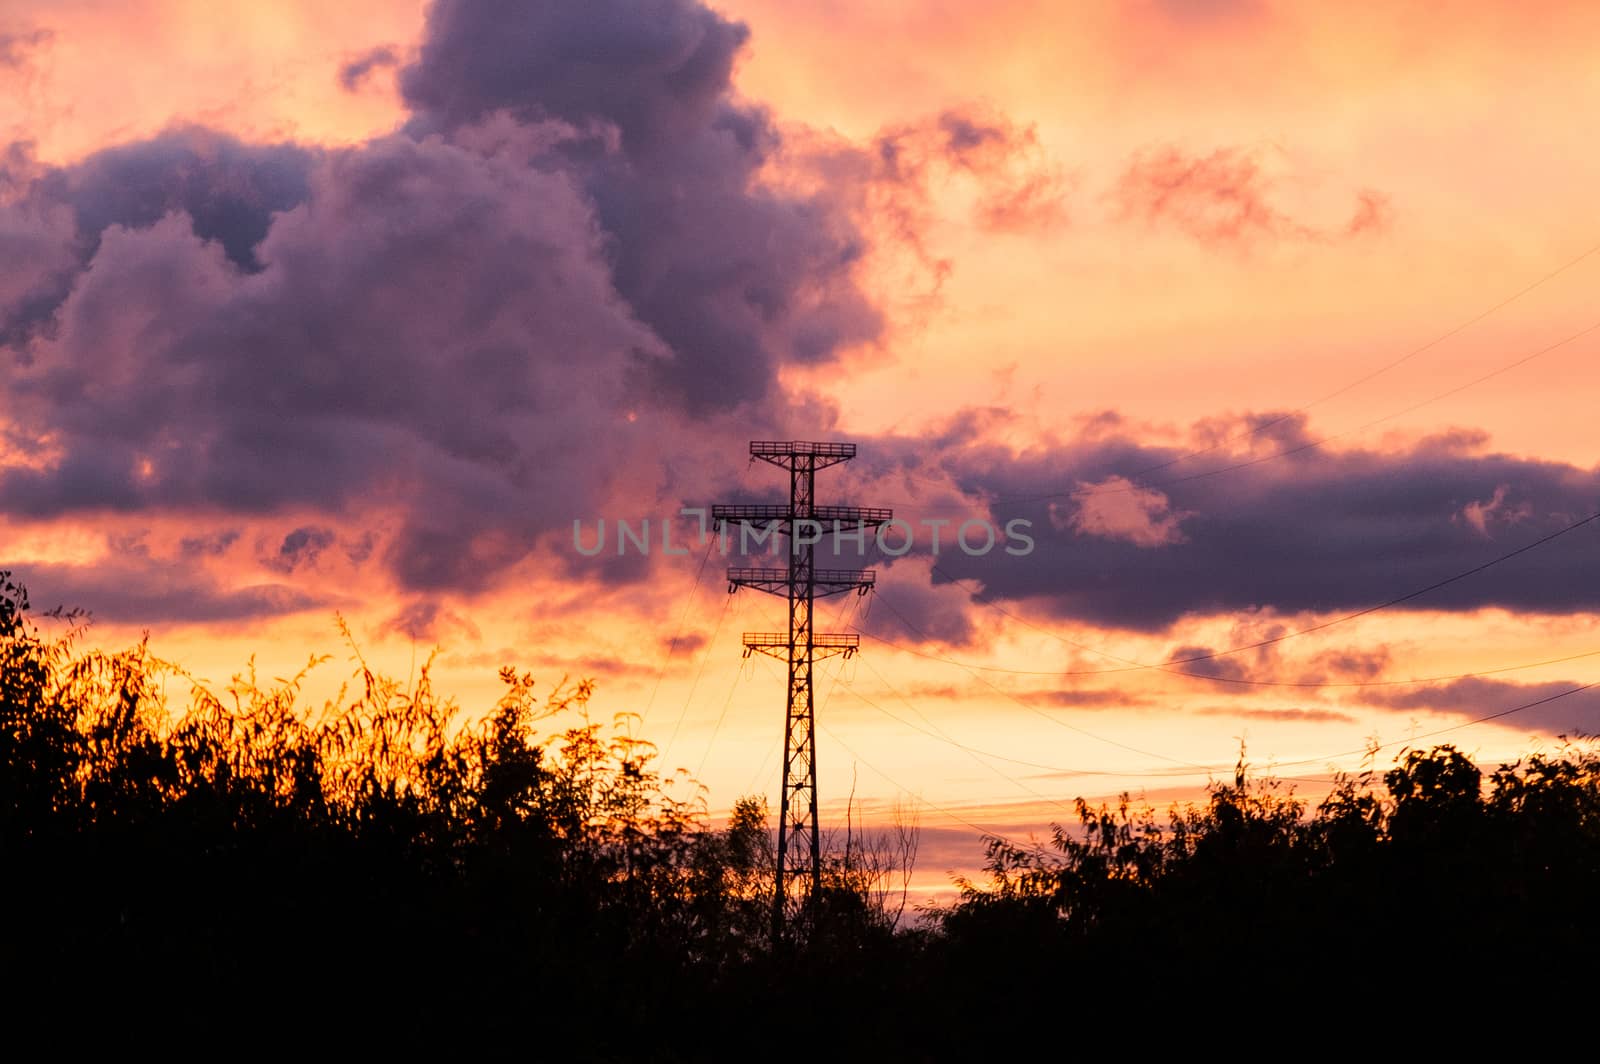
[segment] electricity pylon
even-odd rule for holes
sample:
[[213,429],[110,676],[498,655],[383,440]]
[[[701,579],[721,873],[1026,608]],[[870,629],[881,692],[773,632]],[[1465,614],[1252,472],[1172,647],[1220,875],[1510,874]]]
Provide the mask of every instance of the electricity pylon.
[[788,633],[754,632],[743,635],[744,656],[759,652],[785,660],[789,670],[773,919],[774,940],[781,940],[794,886],[801,886],[813,907],[821,894],[821,860],[817,810],[814,679],[814,662],[835,655],[853,656],[859,646],[858,634],[817,633],[812,625],[815,599],[854,590],[863,595],[875,585],[873,570],[816,569],[813,564],[814,546],[827,534],[864,544],[866,532],[892,519],[892,509],[815,505],[814,482],[817,471],[855,457],[855,444],[793,441],[752,441],[750,455],[790,472],[789,505],[717,505],[711,513],[718,530],[728,523],[765,526],[766,535],[781,535],[788,543],[788,566],[782,569],[738,567],[727,570],[730,594],[745,586],[787,598],[789,618]]

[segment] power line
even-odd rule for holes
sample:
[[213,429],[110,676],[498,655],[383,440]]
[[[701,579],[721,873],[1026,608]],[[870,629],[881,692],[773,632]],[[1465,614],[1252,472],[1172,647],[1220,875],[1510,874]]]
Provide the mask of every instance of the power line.
[[[1413,743],[1420,739],[1432,738],[1477,725],[1505,718],[1541,706],[1546,705],[1585,691],[1600,687],[1600,681],[1594,681],[1469,720],[1388,743],[1340,752],[1317,757],[1274,763],[1275,767],[1293,767],[1299,765],[1324,764],[1341,757],[1371,753],[1397,746]],[[1137,751],[1142,753],[1208,773],[1224,771],[1227,766],[1206,766],[1187,762],[1146,751]],[[975,677],[989,687],[1048,720],[1066,727],[1070,726],[1028,705],[1002,689],[998,688],[979,677]],[[1019,761],[1004,756],[981,751],[975,751],[998,759],[1011,761],[1033,767],[1053,771],[1088,775],[1093,774],[1080,770],[1065,770],[1049,766]],[[1099,775],[1122,775],[1148,777],[1158,777],[1167,773],[1154,772],[1146,773],[1123,773],[1103,772]],[[1558,660],[1574,660],[1580,657],[1591,657],[1600,651],[1591,653]],[[1111,740],[1084,732],[1094,738],[1117,745],[1122,745]],[[1280,777],[1308,782],[1331,782],[1323,780],[1304,780],[1300,777]],[[946,741],[958,746],[966,746],[947,737]],[[938,658],[956,666],[963,663]],[[1082,728],[1073,730],[1083,732]],[[909,722],[901,722],[910,726]]]
[[1116,488],[1082,488],[1065,491],[1027,495],[993,496],[991,502],[1034,502],[1055,499],[1124,494],[1179,485],[1258,465],[1318,448],[1328,443],[1355,435],[1449,397],[1511,371],[1600,329],[1600,319],[1574,333],[1476,378],[1353,428],[1265,455],[1185,476]]
[[[737,685],[737,680],[744,674],[742,667],[735,675],[735,686],[730,689],[729,695],[715,724],[699,767],[696,773],[697,778],[702,774],[722,726],[728,713]],[[835,622],[835,627],[840,627],[848,614],[853,608],[855,602],[860,600],[861,596],[852,596],[841,607]],[[833,688],[831,685],[822,702],[818,707],[818,712],[823,712]],[[836,673],[834,679],[835,685],[839,677],[839,673]]]
[[712,549],[716,542],[715,536],[707,539],[706,547],[694,576],[682,611],[670,642],[667,654],[658,670],[648,701],[640,716],[640,728],[648,717],[654,705],[664,676],[676,652],[682,637],[683,628],[704,574]]
[[819,722],[818,727],[851,756],[874,772],[899,791],[940,814],[986,836],[995,838],[1016,849],[1027,848],[1042,852],[1043,847],[1037,843],[1025,848],[995,829],[976,823],[931,802],[919,794],[908,789],[859,754],[830,729]]
[[[1030,705],[1009,692],[991,683],[975,670],[968,669],[972,676],[981,683],[1030,712],[1038,715],[1056,725],[1100,742],[1151,758],[1167,761],[1208,772],[1213,769],[1119,742],[1067,723]],[[915,633],[921,634],[886,598],[884,603],[898,619]],[[965,668],[960,662],[950,662]]]
[[1600,242],[1488,308],[1376,369],[1302,406],[1257,425],[1246,432],[1229,437],[1202,449],[1196,450],[1134,472],[1130,476],[1136,478],[1173,466],[1189,459],[1213,452],[1231,443],[1254,436],[1345,394],[1393,370],[1472,327],[1600,252]]
[[[1125,475],[1130,479],[1137,479],[1197,457],[1212,453],[1232,443],[1251,438],[1345,394],[1391,371],[1462,333],[1579,265],[1600,251],[1600,242],[1485,309],[1387,363],[1324,395],[1290,411],[1256,424],[1247,430],[1222,439],[1206,447],[1192,450]],[[1084,489],[1057,495],[1037,496],[1026,498],[1045,498],[1123,493],[1130,489]],[[1350,435],[1409,412],[1419,407],[1411,407],[1341,435]],[[902,470],[902,474],[928,483],[943,485],[944,481]],[[1447,392],[1426,401],[1419,406],[1447,397],[1454,392]],[[1469,387],[1482,382],[1486,377],[1462,386]],[[999,497],[1008,501],[1017,501],[1023,497]],[[1338,436],[1318,442],[1328,442]],[[1561,343],[1570,342],[1576,335]],[[1514,368],[1520,361],[1505,369]],[[1546,352],[1540,351],[1530,358]],[[1162,486],[1158,484],[1144,487]]]
[[702,780],[704,770],[738,688],[739,680],[743,678],[744,669],[742,664],[735,672],[728,693],[708,741],[700,762],[695,772],[695,780]]
[[[1177,464],[1193,454],[1209,453],[1235,440],[1253,436],[1265,427],[1280,423],[1292,414],[1271,420],[1205,449],[1175,458],[1132,474],[1112,474],[1113,478],[1127,481],[1126,486],[1114,487],[1096,486],[1037,493],[987,496],[986,503],[1023,503],[1129,494],[1177,486],[1252,467],[1320,448],[1327,444],[1354,436],[1460,393],[1511,371],[1600,329],[1600,321],[1595,321],[1580,330],[1480,376],[1352,428],[1266,454],[1195,473],[1163,480],[1133,482],[1146,472]],[[937,507],[896,499],[899,506],[929,510],[954,510],[955,506]]]
[[732,596],[725,598],[723,608],[719,615],[711,636],[703,649],[699,668],[687,694],[676,720],[667,744],[662,749],[661,760],[665,762],[678,735],[694,694],[703,676],[711,651],[732,604]]
[[[851,693],[858,698],[899,722],[958,748],[980,756],[1066,776],[1095,776],[1145,778],[1170,774],[1167,770],[1153,770],[1145,772],[1123,772],[1107,770],[1093,770],[1068,768],[1019,759],[975,747],[956,739],[926,716],[899,690],[869,664],[868,666],[881,683],[915,714],[932,728],[934,732],[928,732],[890,713],[851,688]],[[1013,783],[1019,782],[1013,778],[1006,777]]]
[[[1091,738],[1137,752],[1144,755],[1171,762],[1208,773],[1222,770],[1216,766],[1205,766],[1194,763],[1183,761],[1150,751],[1142,750],[1103,737],[1071,725],[1039,710],[1007,691],[992,684],[978,673],[974,668],[961,662],[942,658],[934,658],[966,669],[981,683],[1024,708],[1059,726],[1078,732]],[[1427,738],[1448,733],[1478,724],[1487,722],[1513,715],[1538,706],[1544,705],[1594,687],[1600,684],[1600,680],[1593,683],[1585,684],[1557,694],[1549,696],[1462,723],[1433,731],[1419,736],[1414,736],[1403,742],[1411,742],[1421,738]],[[1324,758],[1314,758],[1297,761],[1279,763],[1285,767],[1301,764],[1321,763],[1339,757],[1348,756],[1352,753],[1363,753],[1363,750],[1345,752],[1329,755]],[[885,599],[884,603],[896,617],[914,633],[926,638],[907,618],[894,607],[892,603]],[[1503,560],[1530,549],[1563,533],[1556,534],[1514,551],[1498,560]],[[1569,531],[1573,528],[1593,520],[1600,519],[1599,513],[1564,530]],[[1574,660],[1578,658],[1594,656],[1597,652],[1591,652],[1583,655],[1577,655],[1564,659],[1554,659],[1557,661]],[[874,636],[873,638],[899,649],[907,649]],[[1373,749],[1383,749],[1398,743],[1390,743],[1379,746]],[[924,657],[933,657],[914,651],[910,651]],[[1128,775],[1158,775],[1154,773],[1146,774],[1135,774],[1131,773]],[[1442,583],[1453,582],[1458,576]],[[1130,670],[1101,670],[1105,671],[1132,671]],[[1487,566],[1480,566],[1476,572]],[[1492,671],[1511,671],[1504,669]],[[1481,673],[1476,675],[1484,675],[1488,673]],[[1289,638],[1285,636],[1280,638]]]
[[[929,730],[918,726],[896,715],[854,689],[853,685],[846,685],[847,691],[865,704],[904,726],[942,742],[962,751],[977,764],[998,777],[1023,791],[1034,798],[1065,809],[1070,809],[1058,801],[1033,789],[1014,777],[1008,775],[995,767],[983,758],[989,757],[1021,764],[1029,764],[1014,759],[992,755],[957,741],[939,729]],[[912,707],[919,717],[926,721],[926,717]],[[880,681],[889,686],[880,674]]]
[[[656,700],[662,681],[682,638],[683,628],[706,569],[711,552],[718,541],[716,536],[704,536],[704,525],[701,533],[707,544],[695,573],[682,611],[670,642],[667,655],[658,671],[647,703],[639,718],[639,727],[642,728]],[[738,483],[742,485],[755,461],[753,456],[741,471]]]
[[[1326,764],[1339,758],[1356,755],[1369,756],[1385,749],[1413,744],[1422,739],[1432,738],[1504,718],[1600,687],[1600,681],[1594,681],[1456,724],[1410,736],[1405,739],[1334,753],[1320,757],[1268,763],[1267,770],[1274,779],[1321,784],[1337,782],[1334,778],[1292,776],[1279,773],[1275,769],[1314,764]],[[891,713],[850,687],[853,695],[903,725],[973,754],[1062,774],[1089,776],[1134,776],[1145,778],[1180,775],[1174,772],[1125,773],[1067,769],[1025,761],[971,747],[945,734],[935,734]],[[1059,802],[1031,790],[1012,777],[1004,777],[1043,800],[1060,807]],[[1194,766],[1194,770],[1203,770],[1207,775],[1228,770],[1228,766]],[[893,691],[892,686],[874,669],[874,673]],[[1181,774],[1194,775],[1199,771]]]
[[1507,717],[1566,698],[1584,691],[1600,687],[1600,680],[1581,685],[1509,708],[1481,716],[1468,721],[1412,736],[1406,739],[1355,750],[1345,751],[1323,757],[1277,763],[1286,767],[1298,765],[1329,762],[1337,758],[1377,751],[1395,746],[1411,744],[1420,739],[1431,738]]

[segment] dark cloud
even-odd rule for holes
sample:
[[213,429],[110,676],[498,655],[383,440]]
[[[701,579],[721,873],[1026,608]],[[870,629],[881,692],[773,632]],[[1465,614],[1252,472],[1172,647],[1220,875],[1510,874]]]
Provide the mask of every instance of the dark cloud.
[[[951,595],[948,590],[931,587],[920,579],[893,579],[893,601],[884,603],[887,608],[876,609],[869,598],[867,608],[849,623],[852,628],[895,643],[929,641],[955,647],[971,646],[981,640],[983,620],[958,596]],[[849,568],[865,568],[861,560],[851,560]],[[877,575],[888,583],[890,576],[880,568]],[[914,630],[907,626],[907,620],[916,626]]]
[[1348,221],[1337,225],[1309,222],[1292,216],[1275,203],[1277,184],[1255,153],[1237,148],[1222,148],[1205,155],[1191,154],[1171,145],[1137,153],[1116,183],[1112,195],[1123,217],[1172,228],[1208,245],[1245,245],[1261,239],[1328,240],[1357,236],[1386,228],[1390,213],[1387,197],[1370,189],[1359,190]]
[[1352,648],[1324,651],[1314,656],[1307,669],[1301,672],[1297,678],[1300,682],[1355,682],[1372,680],[1382,675],[1390,665],[1391,655],[1386,646],[1365,650]]
[[[1366,693],[1365,701],[1395,710],[1422,710],[1463,715],[1475,718],[1487,716],[1562,694],[1580,686],[1578,682],[1560,681],[1526,684],[1479,677],[1470,677],[1442,684],[1394,691],[1385,690]],[[1504,727],[1538,730],[1571,736],[1600,734],[1600,689],[1589,689],[1498,719]]]
[[695,655],[709,642],[709,636],[704,633],[696,632],[686,632],[675,637],[663,636],[658,639],[658,647],[665,654]]
[[650,678],[656,675],[658,667],[610,655],[596,655],[577,657],[565,657],[542,654],[532,655],[509,647],[491,651],[454,652],[441,655],[440,662],[448,666],[478,669],[497,669],[509,665],[524,670],[533,669],[547,686],[559,686],[563,679],[604,677],[612,681],[625,677]]
[[729,75],[749,31],[691,0],[608,0],[579,4],[445,0],[432,6],[419,61],[401,71],[402,91],[414,113],[412,132],[455,132],[500,111],[527,122],[553,117],[594,134],[592,141],[571,144],[559,164],[580,184],[598,212],[616,285],[634,314],[669,345],[674,355],[653,367],[659,383],[691,411],[701,413],[768,397],[781,361],[825,362],[850,345],[874,339],[882,326],[877,312],[855,285],[855,269],[866,248],[849,217],[826,191],[801,197],[767,190],[757,174],[782,148],[782,138],[765,110],[735,100]]
[[267,567],[283,573],[291,573],[304,566],[313,565],[323,551],[334,544],[336,537],[331,529],[306,526],[294,530],[286,535],[273,553],[262,559],[262,563]]
[[382,45],[373,48],[341,65],[338,74],[339,84],[347,91],[354,92],[359,91],[376,70],[399,66],[400,58],[398,50],[393,45]]
[[1198,676],[1227,679],[1246,679],[1248,674],[1245,664],[1231,657],[1203,657],[1216,652],[1213,648],[1199,645],[1178,646],[1164,660],[1181,661],[1193,658],[1203,658],[1176,667],[1185,673]]
[[1182,674],[1196,678],[1191,686],[1215,691],[1224,688],[1239,696],[1270,696],[1279,690],[1276,684],[1333,685],[1377,679],[1383,675],[1392,658],[1388,648],[1336,648],[1300,655],[1294,642],[1273,643],[1220,657],[1206,657],[1235,647],[1246,646],[1283,637],[1293,629],[1281,623],[1259,624],[1249,617],[1235,626],[1223,646],[1185,645],[1164,653],[1160,660],[1182,662],[1167,669],[1167,675]]
[[63,300],[83,262],[72,212],[69,205],[29,195],[42,169],[34,162],[30,144],[12,143],[0,163],[0,348],[21,344],[46,321]]
[[[1237,442],[1140,478],[1139,472],[1180,458],[1188,447],[1144,445],[1130,430],[1098,427],[1083,436],[1021,453],[971,440],[930,456],[914,440],[882,439],[870,445],[889,459],[916,449],[919,464],[939,468],[964,493],[969,514],[1001,526],[1014,519],[1031,520],[1035,550],[1022,558],[995,551],[977,558],[946,548],[937,563],[944,574],[980,585],[992,600],[1026,602],[1045,615],[1096,625],[1160,632],[1181,618],[1266,611],[1267,615],[1357,611],[1477,566],[1600,509],[1600,471],[1483,451],[1473,438],[1446,435],[1392,451],[1309,448],[1283,458],[1270,457],[1310,439],[1303,417],[1292,415],[1275,426],[1276,441]],[[1600,610],[1600,528],[1589,525],[1522,556],[1407,604],[1408,609],[1459,611],[1487,608],[1566,614]],[[1077,493],[1081,484],[1102,484],[1120,476],[1164,495],[1183,535],[1157,547],[1097,533],[1066,519],[1101,500]],[[1226,430],[1212,423],[1190,443],[1198,445],[1216,431],[1239,437],[1260,419],[1239,419]],[[1330,675],[1346,665],[1359,673],[1362,663],[1328,660],[1313,669]],[[1256,463],[1211,476],[1197,474],[1247,462]]]
[[378,537],[375,532],[368,530],[344,543],[344,552],[346,557],[351,563],[359,565],[367,560],[372,554],[378,544]]
[[592,0],[583,4],[513,0],[438,0],[430,6],[419,61],[402,72],[401,88],[421,127],[432,130],[460,128],[503,109],[524,120],[559,118],[580,126],[594,120],[616,125],[631,153],[671,147],[670,141],[698,137],[721,119],[733,117],[728,98],[734,59],[748,38],[748,29],[691,0]]
[[[104,151],[69,167],[6,166],[8,192],[0,214],[0,338],[16,356],[0,367],[0,410],[10,452],[30,458],[0,469],[0,495],[9,511],[38,518],[107,511],[272,514],[291,507],[380,520],[385,535],[349,552],[378,551],[404,587],[480,589],[578,516],[601,516],[618,493],[667,491],[699,503],[719,478],[700,472],[705,456],[744,442],[747,423],[818,428],[833,412],[776,390],[781,365],[823,361],[878,336],[882,319],[856,282],[868,241],[858,227],[854,193],[773,185],[762,176],[786,145],[767,112],[737,99],[728,77],[747,32],[698,4],[673,0],[573,5],[450,0],[433,5],[418,60],[400,74],[412,118],[405,133],[340,151],[253,144],[192,127]],[[950,125],[944,137],[972,165],[996,143],[982,127]],[[637,559],[608,559],[605,579],[639,580],[649,568]],[[660,439],[680,439],[682,462],[665,462]]]
[[240,537],[240,531],[236,529],[229,529],[185,538],[180,541],[180,553],[187,558],[215,557],[225,553]]
[[258,246],[262,269],[242,271],[220,244],[206,243],[184,214],[169,214],[144,229],[113,226],[102,235],[93,263],[56,314],[54,336],[33,346],[34,365],[12,377],[5,411],[15,422],[59,440],[60,459],[52,469],[11,468],[0,481],[9,506],[40,517],[94,507],[134,510],[220,505],[241,512],[267,512],[296,502],[331,508],[358,501],[397,506],[408,516],[391,546],[390,563],[414,586],[479,585],[576,510],[597,509],[590,475],[619,445],[578,439],[620,419],[628,374],[660,348],[613,294],[588,206],[563,175],[433,140],[392,138],[322,159],[310,177],[309,202],[278,215]]
[[123,551],[93,565],[28,564],[15,567],[16,575],[28,588],[34,608],[41,613],[57,607],[86,610],[95,621],[123,624],[220,624],[258,620],[313,610],[332,609],[334,600],[299,587],[268,583],[228,589],[197,570],[192,558],[158,559],[137,551]]
[[[476,644],[481,638],[481,632],[469,618],[446,607],[437,600],[413,601],[383,623],[381,631],[418,641],[441,642],[457,636]],[[498,664],[503,664],[511,659],[503,659]]]
[[295,145],[251,145],[215,131],[183,126],[146,141],[105,149],[68,168],[39,165],[27,143],[12,143],[0,164],[0,344],[24,351],[29,340],[54,328],[58,311],[96,257],[103,234],[114,228],[146,229],[172,214],[180,215],[200,240],[217,242],[234,265],[246,270],[260,269],[254,253],[276,214],[304,202],[309,192],[309,171],[317,155]]
[[46,168],[37,158],[35,141],[25,140],[11,140],[0,153],[0,206],[11,206],[26,193]]
[[145,141],[105,149],[70,167],[53,169],[41,177],[34,195],[43,201],[64,203],[72,208],[86,258],[93,255],[99,235],[114,225],[136,230],[151,226],[170,213],[182,212],[200,240],[220,242],[230,261],[245,269],[259,268],[253,251],[266,234],[274,215],[304,203],[310,193],[309,175],[317,153],[292,144],[251,145],[228,135],[200,127],[180,127]]

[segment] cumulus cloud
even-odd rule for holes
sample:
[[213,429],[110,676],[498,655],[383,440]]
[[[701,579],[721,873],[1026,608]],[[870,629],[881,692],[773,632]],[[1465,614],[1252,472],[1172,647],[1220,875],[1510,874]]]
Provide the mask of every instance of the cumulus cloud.
[[253,253],[277,214],[304,203],[310,193],[309,174],[320,153],[294,144],[252,144],[220,132],[196,126],[181,126],[143,141],[109,147],[70,167],[52,169],[42,173],[30,193],[33,203],[64,203],[72,209],[85,267],[97,249],[99,236],[114,226],[142,230],[174,212],[182,212],[200,239],[219,243],[230,261],[247,271],[260,267]]
[[[29,362],[10,373],[4,415],[17,428],[54,440],[60,458],[47,469],[7,469],[0,486],[12,512],[44,518],[87,508],[138,510],[217,506],[261,514],[296,502],[334,509],[360,501],[399,508],[405,516],[390,561],[408,583],[471,585],[528,550],[532,539],[595,498],[582,463],[569,462],[579,437],[617,420],[633,374],[663,353],[658,339],[635,321],[613,291],[589,207],[567,177],[430,139],[395,138],[327,156],[310,173],[306,201],[273,217],[268,234],[248,252],[256,270],[229,253],[223,233],[208,241],[188,211],[172,212],[143,227],[114,223],[101,233],[91,262],[53,316],[51,334],[32,343]],[[601,462],[615,447],[597,440],[586,451]]]
[[881,317],[855,281],[865,246],[848,213],[827,189],[803,196],[772,188],[758,180],[784,140],[767,111],[736,99],[730,79],[735,59],[748,37],[748,29],[691,0],[515,4],[446,0],[431,7],[419,60],[401,72],[402,94],[413,110],[412,133],[460,131],[500,111],[526,122],[555,118],[593,134],[552,159],[584,189],[604,234],[614,282],[634,315],[670,347],[674,357],[653,367],[656,384],[696,415],[769,397],[782,362],[820,363],[880,335]]
[[304,202],[309,192],[309,172],[316,154],[294,145],[249,145],[227,135],[195,127],[182,127],[145,141],[104,149],[68,169],[39,165],[27,143],[12,143],[0,161],[0,259],[0,343],[27,359],[29,341],[58,327],[57,316],[71,291],[96,259],[103,235],[114,228],[138,230],[153,226],[171,213],[182,214],[200,240],[219,243],[229,261],[244,270],[260,269],[254,253],[276,214]]
[[5,206],[4,184],[0,181],[0,346],[23,340],[34,325],[45,320],[61,299],[80,260],[74,249],[75,230],[70,209],[61,204],[24,202]]

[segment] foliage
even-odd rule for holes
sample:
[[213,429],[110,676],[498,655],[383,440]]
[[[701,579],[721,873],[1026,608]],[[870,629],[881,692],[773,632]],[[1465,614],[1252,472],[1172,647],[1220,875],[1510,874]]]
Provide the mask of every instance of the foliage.
[[[115,654],[79,650],[81,617],[57,615],[65,630],[47,638],[30,618],[25,591],[0,571],[0,903],[8,917],[0,959],[30,994],[59,1002],[93,998],[221,1016],[291,1007],[300,1015],[470,1017],[478,1029],[545,1024],[583,1057],[673,1059],[752,1055],[796,1015],[841,1018],[852,1054],[934,1058],[995,1046],[995,1016],[1053,1015],[1063,1001],[1103,1001],[1103,990],[1229,967],[1234,976],[1186,983],[1186,1001],[1239,992],[1239,973],[1315,969],[1359,987],[1373,969],[1432,986],[1484,969],[1546,973],[1600,946],[1600,750],[1578,741],[1485,772],[1453,745],[1404,751],[1391,769],[1339,776],[1315,807],[1244,762],[1201,801],[1159,812],[1126,794],[1114,803],[1076,802],[1077,824],[1055,827],[1042,845],[987,839],[985,881],[958,880],[958,900],[906,920],[920,832],[904,808],[887,829],[862,831],[852,800],[845,827],[825,844],[822,899],[776,948],[770,935],[775,850],[765,801],[742,797],[724,826],[711,824],[703,789],[685,775],[662,776],[633,716],[593,722],[587,682],[539,692],[532,676],[507,667],[498,703],[476,719],[434,691],[428,667],[408,686],[375,674],[348,636],[355,672],[335,698],[308,708],[304,692],[310,669],[265,683],[250,669],[216,692],[139,645]],[[184,705],[168,704],[167,690],[188,690]]]

